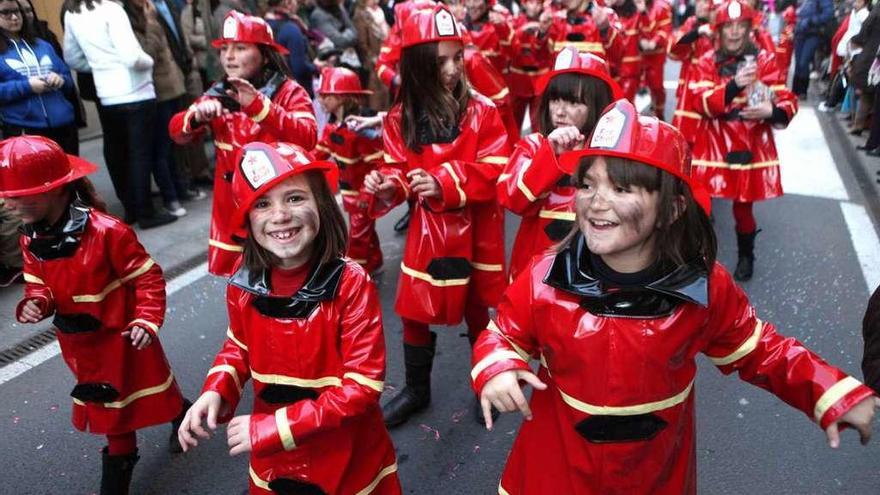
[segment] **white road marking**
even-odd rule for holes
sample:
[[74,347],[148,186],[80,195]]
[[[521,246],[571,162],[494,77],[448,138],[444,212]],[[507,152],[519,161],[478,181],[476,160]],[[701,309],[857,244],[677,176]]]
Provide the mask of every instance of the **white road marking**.
[[862,205],[846,202],[841,202],[840,207],[847,225],[850,235],[869,293],[873,293],[874,289],[880,286],[880,240],[866,209]]
[[669,90],[673,90],[677,89],[678,85],[678,81],[676,80],[664,80],[663,87],[664,85],[664,89]]
[[801,108],[786,130],[774,131],[775,140],[780,160],[782,186],[785,193],[847,201],[849,197],[829,149],[814,110],[810,108]]
[[[36,351],[23,357],[18,360],[0,368],[0,386],[25,372],[60,354],[60,344],[56,341]],[[170,297],[173,294],[200,279],[208,274],[207,267],[207,262],[202,264],[186,272],[175,278],[166,284],[166,297]]]

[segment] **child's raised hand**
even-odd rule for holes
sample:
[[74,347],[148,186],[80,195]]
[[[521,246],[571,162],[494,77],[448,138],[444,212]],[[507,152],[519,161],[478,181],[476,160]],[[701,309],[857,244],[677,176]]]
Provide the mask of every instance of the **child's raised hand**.
[[130,329],[122,333],[122,337],[130,337],[133,346],[140,350],[144,348],[152,343],[152,336],[147,330],[139,326],[134,326]]
[[196,122],[202,123],[206,123],[223,114],[225,111],[220,101],[214,98],[208,98],[194,105],[193,110],[194,114],[193,115]]
[[245,79],[237,77],[228,77],[227,82],[231,84],[234,89],[230,89],[226,91],[227,95],[234,99],[243,107],[249,106],[258,95],[259,93],[252,83]]
[[250,436],[250,429],[251,415],[243,415],[235,417],[231,420],[227,428],[227,441],[230,448],[230,455],[232,456],[251,451],[252,447]]
[[36,323],[40,321],[45,317],[42,312],[35,299],[30,299],[23,305],[18,319],[22,323]]
[[880,407],[880,399],[873,396],[863,400],[854,406],[837,421],[828,426],[825,431],[829,447],[835,449],[839,447],[840,442],[839,429],[839,425],[843,424],[851,426],[859,432],[861,444],[866,445],[871,438],[872,430],[872,423],[876,408]]
[[544,390],[548,387],[533,372],[521,370],[511,370],[500,373],[488,381],[483,387],[480,399],[487,430],[491,430],[493,425],[491,411],[492,406],[500,412],[512,412],[517,410],[521,411],[526,420],[532,420],[532,414],[527,401],[518,382],[523,381],[539,390]]
[[412,193],[416,194],[423,198],[438,198],[442,196],[442,192],[436,179],[421,168],[417,168],[407,172],[407,177],[410,181],[410,186]]
[[184,451],[185,452],[198,445],[198,441],[194,434],[200,438],[209,439],[212,435],[202,427],[202,417],[206,418],[208,429],[215,430],[217,426],[217,418],[223,403],[222,398],[218,392],[209,391],[202,394],[191,407],[187,411],[178,431],[178,439]]
[[364,187],[367,192],[374,195],[379,199],[384,200],[388,200],[393,196],[395,188],[395,184],[379,171],[374,170],[365,176],[364,183]]
[[562,126],[551,131],[547,138],[553,148],[555,154],[559,155],[565,152],[583,148],[584,143],[586,138],[576,126]]

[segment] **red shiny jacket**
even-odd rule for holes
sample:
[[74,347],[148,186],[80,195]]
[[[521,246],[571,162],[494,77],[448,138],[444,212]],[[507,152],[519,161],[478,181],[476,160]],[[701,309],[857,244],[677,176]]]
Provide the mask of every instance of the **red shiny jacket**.
[[[64,359],[77,381],[73,396],[72,423],[78,430],[101,434],[121,434],[172,421],[182,410],[182,397],[157,335],[165,318],[165,284],[160,267],[147,254],[131,228],[114,217],[74,203],[69,209],[71,220],[65,228],[74,224],[78,227],[63,231],[64,241],[51,248],[26,236],[19,238],[24,259],[25,295],[15,311],[18,317],[25,302],[35,298],[45,317],[54,316],[53,322]],[[150,332],[155,341],[138,351],[122,333],[136,325]]]
[[573,201],[576,190],[570,182],[571,178],[561,170],[551,144],[543,135],[536,133],[524,137],[516,146],[497,183],[498,202],[504,207],[522,217],[511,254],[509,274],[509,279],[513,280],[524,270],[532,257],[543,253],[562,240],[571,231],[575,217]]
[[428,200],[414,198],[405,251],[403,257],[395,307],[401,317],[431,324],[457,324],[462,320],[466,299],[471,297],[484,306],[495,307],[506,284],[504,273],[504,230],[503,213],[496,201],[496,181],[508,156],[507,135],[497,110],[490,100],[473,92],[458,128],[458,135],[448,143],[423,144],[421,152],[417,153],[406,147],[401,127],[401,109],[399,105],[392,107],[384,121],[385,161],[387,165],[383,171],[398,186],[391,202],[384,204],[375,200],[372,209],[373,216],[379,216],[410,197],[406,172],[420,167],[433,176],[441,187],[442,197]]
[[207,125],[193,122],[194,105],[208,98],[217,98],[208,94],[201,96],[188,110],[175,114],[169,124],[169,131],[173,140],[179,144],[185,144],[206,134],[209,126],[213,134],[216,154],[212,215],[209,238],[208,269],[213,275],[230,276],[235,263],[240,255],[242,248],[232,237],[237,227],[230,224],[234,208],[231,185],[234,161],[239,150],[244,145],[254,141],[269,142],[281,141],[297,144],[309,150],[315,147],[317,136],[317,124],[307,92],[293,80],[285,80],[271,93],[271,98],[262,94],[246,107],[223,115],[214,119]]
[[342,196],[344,209],[349,213],[363,210],[358,204],[364,179],[367,174],[381,165],[383,156],[383,147],[381,137],[377,135],[374,137],[368,134],[354,132],[345,125],[337,122],[329,122],[325,126],[320,139],[315,149],[315,156],[319,159],[332,159],[339,165],[339,190]]
[[649,60],[658,61],[665,61],[667,50],[666,50],[672,31],[672,6],[664,0],[654,0],[647,14],[648,21],[641,26],[641,38],[655,42],[657,47],[653,50],[644,52],[645,55],[649,56]]
[[717,59],[716,52],[706,53],[689,71],[686,97],[692,111],[701,116],[693,148],[692,175],[702,181],[712,196],[746,202],[768,199],[782,195],[779,163],[772,128],[785,128],[797,111],[797,98],[787,89],[773,53],[762,49],[757,55],[758,78],[772,93],[774,105],[787,116],[786,122],[771,125],[770,121],[741,120],[737,113],[748,105],[747,90],[743,89],[729,103],[725,98],[728,85],[733,78],[737,61],[733,59]]
[[510,91],[502,74],[489,61],[477,47],[467,45],[464,49],[464,68],[468,82],[476,91],[490,99],[495,105],[501,117],[508,135],[510,147],[520,138],[520,127],[514,117]]
[[497,24],[490,22],[486,19],[482,22],[474,22],[466,21],[466,27],[472,42],[492,64],[499,73],[506,74],[510,60],[512,39],[514,34],[511,23],[511,17],[506,8],[496,4],[489,8],[502,15],[504,21]]
[[381,47],[375,66],[375,70],[380,80],[387,86],[395,90],[392,83],[398,72],[398,65],[401,55],[401,30],[407,19],[419,10],[429,10],[438,4],[432,0],[408,0],[394,5],[394,17],[395,21]]
[[611,9],[597,6],[591,8],[605,8],[608,14],[609,24],[606,30],[600,31],[593,20],[590,13],[586,11],[575,13],[560,10],[554,13],[553,22],[548,34],[552,42],[552,47],[555,54],[568,46],[573,46],[580,52],[586,52],[596,54],[609,62],[614,70],[614,61],[622,50],[619,23],[617,16]]
[[327,494],[366,493],[396,495],[401,493],[394,450],[378,405],[385,373],[385,352],[380,305],[376,290],[365,271],[353,261],[339,259],[314,267],[302,289],[291,297],[273,296],[267,272],[253,273],[243,268],[234,273],[227,291],[227,305],[230,322],[227,338],[209,370],[203,390],[219,392],[228,408],[221,421],[230,420],[240,400],[243,386],[248,379],[252,379],[255,396],[250,426],[250,437],[253,448],[250,458],[250,494],[267,494],[279,484],[294,483],[317,486]]
[[594,290],[610,295],[588,275],[558,266],[573,262],[568,250],[561,252],[562,263],[552,254],[536,260],[507,290],[488,331],[481,334],[473,350],[473,385],[478,394],[489,379],[507,370],[530,370],[528,360],[540,360],[539,378],[549,386],[544,391],[534,390],[530,402],[533,419],[522,423],[502,477],[499,492],[514,495],[561,493],[574,495],[651,493],[656,494],[696,494],[694,392],[697,353],[706,355],[724,374],[737,372],[742,379],[767,390],[811,417],[822,429],[838,419],[855,404],[872,395],[871,389],[826,363],[795,340],[778,335],[773,325],[758,319],[745,294],[718,263],[709,275],[679,268],[695,277],[688,291],[659,293],[643,287],[648,299],[664,298],[669,307],[654,316],[613,315],[634,300],[640,306],[634,293],[604,303],[586,294]]
[[[787,78],[788,70],[790,66],[794,48],[794,34],[797,17],[796,10],[794,5],[790,5],[782,14],[783,20],[783,24],[775,51],[780,70]],[[840,64],[840,58],[836,56],[836,50],[838,39],[837,32],[831,42],[832,62],[831,74],[834,74],[836,70],[835,63]],[[841,22],[841,26],[846,25],[847,27],[843,27],[845,33],[849,22],[849,16],[845,16]]]
[[[700,25],[696,16],[690,16],[669,39],[668,55],[671,59],[680,61],[681,65],[676,93],[676,108],[673,115],[672,124],[679,129],[687,141],[692,144],[696,136],[696,130],[702,117],[699,113],[689,110],[686,88],[689,82],[687,78],[690,73],[690,67],[694,64],[706,53],[714,49],[714,41],[711,26],[707,23]],[[704,26],[704,34],[697,31]]]
[[609,59],[609,63],[612,67],[612,72],[620,85],[626,98],[633,102],[639,85],[639,78],[642,70],[643,60],[642,53],[639,46],[639,42],[643,25],[648,22],[648,16],[634,11],[631,15],[625,16],[618,12],[620,32],[619,34],[620,44],[619,52],[614,52]]
[[553,68],[553,49],[546,33],[542,36],[525,14],[520,14],[514,21],[515,30],[512,43],[511,58],[508,79],[511,91],[516,97],[525,98],[530,98],[537,95],[537,83],[541,77]]

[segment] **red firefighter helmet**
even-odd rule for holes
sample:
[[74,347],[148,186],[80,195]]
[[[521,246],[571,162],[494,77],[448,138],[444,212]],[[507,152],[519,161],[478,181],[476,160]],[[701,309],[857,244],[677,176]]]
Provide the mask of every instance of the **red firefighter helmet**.
[[613,100],[623,99],[623,92],[615,80],[611,77],[606,61],[599,56],[589,53],[578,52],[575,47],[566,47],[558,53],[553,70],[540,78],[536,86],[539,94],[543,92],[554,77],[566,73],[577,73],[593,77],[601,80],[609,87]]
[[731,0],[721,4],[716,10],[714,24],[717,30],[725,24],[745,20],[752,22],[755,17],[755,10],[747,4],[736,0]]
[[462,42],[462,36],[460,27],[449,9],[441,5],[437,5],[431,10],[417,10],[405,22],[402,28],[402,49],[419,44],[444,41],[455,41]]
[[625,99],[620,99],[610,105],[604,110],[587,142],[586,149],[565,153],[560,158],[560,167],[572,175],[583,157],[594,156],[619,157],[661,169],[681,179],[690,187],[693,197],[708,216],[711,210],[711,200],[707,190],[698,182],[691,178],[691,155],[689,146],[680,132],[673,126],[654,117],[640,116],[632,103]]
[[244,146],[239,154],[232,182],[233,200],[236,208],[233,226],[244,227],[248,212],[255,201],[282,181],[292,176],[312,170],[319,170],[323,172],[332,191],[337,191],[338,169],[334,162],[315,160],[313,156],[298,145],[286,143],[271,143],[253,142]]
[[44,193],[96,171],[97,166],[76,156],[67,155],[57,143],[45,137],[27,135],[10,138],[0,142],[0,198],[23,196]]
[[233,10],[227,14],[222,26],[221,37],[212,41],[212,46],[216,48],[220,48],[226,44],[236,42],[264,45],[272,48],[277,52],[283,55],[287,55],[288,51],[285,47],[275,42],[272,30],[268,23],[262,18],[243,14],[237,11]]
[[348,69],[340,67],[326,67],[322,70],[321,83],[318,92],[321,95],[365,95],[372,94],[372,91],[363,89],[357,74]]

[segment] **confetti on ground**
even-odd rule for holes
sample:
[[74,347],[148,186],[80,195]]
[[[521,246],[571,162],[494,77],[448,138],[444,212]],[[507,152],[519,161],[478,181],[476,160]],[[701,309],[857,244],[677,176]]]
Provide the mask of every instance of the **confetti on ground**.
[[436,429],[432,427],[425,424],[420,424],[420,428],[427,434],[433,434],[434,438],[435,441],[439,441],[440,437],[440,432]]
[[739,400],[739,404],[743,406],[748,405],[749,403],[749,402],[746,398],[742,398]]
[[452,416],[452,421],[455,423],[459,423],[464,416],[466,414],[467,410],[456,411]]
[[473,453],[478,453],[481,447],[479,445],[475,445],[473,449]]
[[36,450],[41,450],[44,446],[44,444],[41,444],[37,446]]
[[57,404],[53,404],[55,405],[50,406],[49,410],[51,411],[55,411],[59,409],[59,406]]
[[14,417],[13,418],[13,424],[18,424],[20,420],[20,417],[16,416]]

